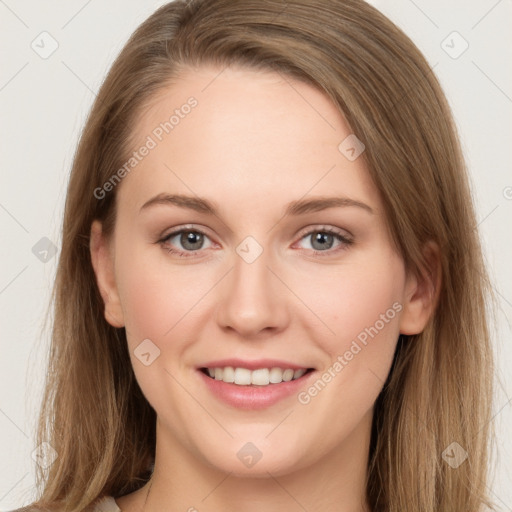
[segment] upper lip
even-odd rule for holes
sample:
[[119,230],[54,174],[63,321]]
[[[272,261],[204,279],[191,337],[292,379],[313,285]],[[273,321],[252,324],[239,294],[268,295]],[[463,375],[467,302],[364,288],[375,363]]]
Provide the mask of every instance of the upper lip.
[[250,370],[254,370],[266,368],[274,368],[291,369],[295,370],[302,369],[308,369],[312,367],[305,365],[297,364],[286,361],[274,359],[245,360],[234,358],[230,359],[225,359],[212,361],[202,364],[197,368],[221,368],[226,367],[241,368],[245,368]]

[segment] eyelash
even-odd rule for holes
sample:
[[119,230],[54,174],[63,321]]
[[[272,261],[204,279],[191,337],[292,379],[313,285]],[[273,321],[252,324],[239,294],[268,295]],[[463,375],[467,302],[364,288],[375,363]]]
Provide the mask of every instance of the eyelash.
[[[332,235],[341,243],[336,249],[329,249],[324,251],[320,251],[313,249],[308,249],[308,251],[312,251],[315,256],[326,257],[337,253],[343,250],[345,250],[355,242],[353,240],[343,235],[338,231],[330,227],[323,227],[313,229],[303,234],[300,238],[300,241],[313,234],[320,233]],[[180,258],[198,257],[194,253],[199,253],[202,249],[195,251],[182,251],[171,248],[168,244],[168,241],[177,235],[187,232],[198,233],[203,235],[209,238],[207,234],[199,228],[181,228],[170,233],[156,242],[170,253],[175,255]]]

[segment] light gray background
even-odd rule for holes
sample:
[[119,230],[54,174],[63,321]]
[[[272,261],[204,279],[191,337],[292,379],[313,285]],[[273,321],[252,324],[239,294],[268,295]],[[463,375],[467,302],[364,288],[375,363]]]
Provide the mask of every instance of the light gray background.
[[[66,2],[26,0],[0,0],[1,69],[0,78],[1,132],[0,243],[0,349],[0,509],[8,510],[28,503],[33,495],[34,463],[31,455],[35,448],[33,435],[44,372],[48,337],[41,334],[41,325],[55,271],[58,254],[44,263],[33,254],[32,248],[43,236],[48,238],[59,248],[60,229],[67,179],[78,137],[93,99],[111,63],[133,30],[164,1],[134,0],[70,0]],[[511,261],[512,249],[511,237],[512,189],[511,157],[512,67],[512,0],[433,1],[421,0],[373,0],[373,4],[388,16],[410,36],[423,52],[439,77],[454,111],[472,178],[480,230],[499,302],[496,330],[493,334],[499,366],[494,421],[499,437],[494,464],[496,475],[491,494],[501,510],[512,511],[512,380],[511,376],[512,350],[510,341],[512,297]],[[59,47],[46,59],[31,48],[32,43],[41,52],[51,50],[51,38],[39,35],[46,30],[57,42]],[[453,59],[464,48],[465,40],[469,46],[465,52]]]

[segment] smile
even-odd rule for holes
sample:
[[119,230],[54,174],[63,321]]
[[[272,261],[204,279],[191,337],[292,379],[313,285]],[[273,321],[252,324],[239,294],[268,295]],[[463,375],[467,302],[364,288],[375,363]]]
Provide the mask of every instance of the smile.
[[240,386],[265,386],[279,384],[283,382],[289,382],[300,378],[313,369],[306,368],[294,369],[289,368],[283,369],[278,367],[266,368],[262,368],[251,370],[247,368],[226,366],[227,367],[202,368],[201,371],[213,379]]
[[[313,368],[307,368],[280,361],[245,362],[232,360],[230,362],[226,360],[197,368],[197,374],[205,387],[215,398],[224,404],[237,409],[254,410],[261,410],[278,404],[283,401],[283,406],[290,406],[289,400],[298,394],[318,372]],[[295,367],[289,369],[288,364]]]

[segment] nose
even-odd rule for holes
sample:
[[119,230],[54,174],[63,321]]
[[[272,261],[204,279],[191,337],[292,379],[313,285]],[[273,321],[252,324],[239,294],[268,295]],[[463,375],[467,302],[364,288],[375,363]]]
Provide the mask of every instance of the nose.
[[254,339],[266,335],[274,335],[287,327],[290,318],[288,304],[289,297],[287,297],[285,287],[269,268],[267,255],[265,251],[254,261],[249,263],[235,253],[234,267],[222,284],[216,316],[218,325],[224,330],[233,330],[245,339]]

